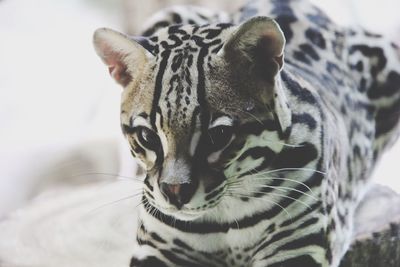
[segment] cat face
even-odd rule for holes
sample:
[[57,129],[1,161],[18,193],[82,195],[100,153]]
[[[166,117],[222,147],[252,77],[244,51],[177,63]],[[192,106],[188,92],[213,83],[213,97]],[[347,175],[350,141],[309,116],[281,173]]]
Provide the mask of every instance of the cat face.
[[[133,40],[119,33],[105,29],[98,30],[95,34],[94,41],[97,52],[109,68],[111,74],[117,82],[124,86],[121,109],[121,119],[122,129],[129,143],[133,155],[140,160],[147,172],[144,190],[145,202],[170,215],[186,220],[197,218],[219,204],[228,193],[229,184],[255,166],[251,162],[244,162],[246,151],[260,142],[256,137],[262,135],[266,130],[273,137],[280,138],[278,132],[283,133],[290,125],[290,113],[284,103],[284,96],[276,84],[275,77],[282,67],[283,35],[276,23],[270,19],[261,17],[252,19],[236,28],[226,24],[199,26],[173,26],[159,31],[152,37]],[[261,121],[269,121],[259,125]]]

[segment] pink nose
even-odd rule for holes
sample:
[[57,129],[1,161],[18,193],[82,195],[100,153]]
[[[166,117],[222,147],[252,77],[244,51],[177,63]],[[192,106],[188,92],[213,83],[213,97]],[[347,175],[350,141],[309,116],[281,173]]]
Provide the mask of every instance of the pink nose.
[[174,184],[170,184],[162,182],[160,184],[160,189],[165,198],[173,205],[180,209],[183,205],[188,203],[194,194],[195,190],[193,189],[195,189],[192,183]]

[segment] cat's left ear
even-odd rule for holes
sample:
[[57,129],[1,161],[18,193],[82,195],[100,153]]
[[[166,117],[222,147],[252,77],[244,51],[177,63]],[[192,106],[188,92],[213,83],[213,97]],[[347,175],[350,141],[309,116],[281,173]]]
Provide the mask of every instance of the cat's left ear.
[[285,43],[285,38],[283,33],[276,21],[267,17],[255,17],[238,26],[237,30],[232,35],[225,44],[222,51],[226,60],[231,63],[241,68],[246,67],[247,71],[254,72],[259,78],[272,81],[275,76],[283,67],[283,54]]
[[235,29],[229,37],[220,53],[234,77],[242,81],[241,85],[237,89],[243,95],[248,95],[261,104],[270,106],[277,117],[282,131],[284,132],[291,126],[291,115],[279,75],[279,72],[283,69],[284,56],[285,38],[283,33],[276,21],[267,17],[255,17],[240,25]]
[[152,55],[140,44],[136,41],[123,34],[113,30],[105,28],[102,28],[95,31],[93,38],[93,42],[96,52],[107,66],[111,75],[118,83],[124,87],[126,87],[130,82],[139,77],[143,69]]

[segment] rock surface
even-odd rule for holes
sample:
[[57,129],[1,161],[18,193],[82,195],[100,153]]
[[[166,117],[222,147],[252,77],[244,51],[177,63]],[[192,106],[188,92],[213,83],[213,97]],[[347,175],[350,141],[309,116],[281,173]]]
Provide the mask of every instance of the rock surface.
[[365,197],[357,211],[357,215],[355,221],[355,233],[354,240],[350,249],[339,267],[400,267],[400,195],[393,191],[387,187],[378,185],[374,185]]

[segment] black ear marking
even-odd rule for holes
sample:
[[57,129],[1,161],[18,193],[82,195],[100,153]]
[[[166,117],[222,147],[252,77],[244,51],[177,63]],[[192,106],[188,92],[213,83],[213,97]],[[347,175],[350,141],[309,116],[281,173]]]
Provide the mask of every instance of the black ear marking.
[[151,54],[154,56],[157,54],[157,47],[151,44],[151,43],[147,37],[141,36],[132,36],[131,38],[138,43]]

